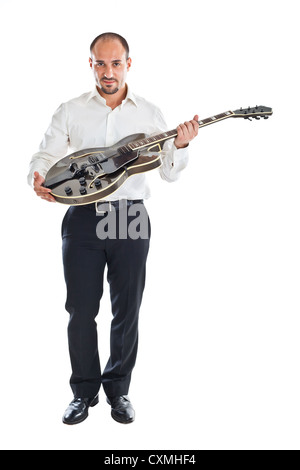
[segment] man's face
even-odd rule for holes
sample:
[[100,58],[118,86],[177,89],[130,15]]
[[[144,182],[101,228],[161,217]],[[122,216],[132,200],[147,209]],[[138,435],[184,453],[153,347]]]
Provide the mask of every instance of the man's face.
[[91,57],[89,60],[91,69],[92,68],[97,86],[103,94],[114,94],[125,87],[127,72],[131,65],[131,58],[126,59],[126,53],[121,43],[117,40],[99,40],[95,45],[92,52]]

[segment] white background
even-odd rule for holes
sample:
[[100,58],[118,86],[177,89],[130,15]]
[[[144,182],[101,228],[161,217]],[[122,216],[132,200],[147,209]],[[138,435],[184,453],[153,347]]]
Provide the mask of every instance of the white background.
[[[1,0],[1,256],[1,421],[1,448],[34,450],[103,449],[299,449],[300,394],[299,363],[300,202],[298,128],[299,92],[299,36],[297,2],[269,0],[185,1],[153,0],[147,4],[136,0],[92,1],[41,1]],[[152,197],[147,205],[152,221],[152,238],[146,289],[141,313],[139,354],[129,393],[138,415],[134,424],[125,427],[113,421],[102,390],[99,405],[90,411],[90,418],[78,426],[68,427],[61,423],[62,414],[72,397],[68,382],[70,371],[66,332],[68,316],[64,309],[65,291],[61,258],[60,224],[67,207],[38,200],[26,182],[29,161],[39,144],[55,109],[62,103],[93,88],[93,78],[88,65],[89,43],[105,30],[123,34],[129,42],[133,64],[127,79],[134,91],[157,104],[162,110],[171,129],[198,113],[201,119],[226,111],[257,104],[273,107],[274,113],[270,120],[252,121],[230,119],[200,130],[198,138],[190,146],[190,163],[178,182],[169,184],[161,180],[157,172],[151,174]],[[107,284],[98,321],[102,365],[106,364],[111,314]]]

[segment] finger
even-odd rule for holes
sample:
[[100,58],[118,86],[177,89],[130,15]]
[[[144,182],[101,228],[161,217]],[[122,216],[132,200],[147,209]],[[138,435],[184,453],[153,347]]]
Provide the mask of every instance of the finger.
[[50,195],[51,191],[51,189],[49,188],[45,188],[41,186],[37,185],[38,186],[34,187],[34,191],[36,192],[37,196],[42,197],[48,197],[49,195],[52,198]]
[[196,131],[194,126],[192,122],[190,121],[184,123],[184,137],[189,140],[193,139],[196,135]]
[[41,197],[40,195],[41,199],[45,200],[49,202],[56,202],[56,200],[51,195],[47,196],[42,195]]
[[194,135],[196,136],[198,135],[199,127],[198,121],[194,120],[192,121],[191,122],[191,123],[193,127]]
[[181,124],[177,126],[177,133],[179,138],[181,138],[183,135],[183,130],[182,126],[184,125]]
[[41,198],[41,199],[46,201],[49,202],[57,202],[53,199],[45,198]]
[[45,195],[51,193],[51,189],[49,188],[45,188],[39,185],[37,185],[34,187],[34,191],[39,195],[43,195],[41,194]]
[[46,187],[39,183],[40,182],[35,181],[33,185],[34,189],[41,189],[43,191],[51,191],[51,189]]
[[40,193],[36,193],[38,197],[44,198],[48,199],[53,200],[53,198],[52,194]]
[[44,183],[45,179],[45,178],[36,171],[35,173],[34,171],[34,182],[39,183],[37,184],[41,184]]
[[193,136],[193,137],[197,136],[199,130],[198,115],[195,115],[193,120],[189,121],[189,125],[190,124],[188,127],[189,131]]
[[47,188],[41,185],[43,184],[37,181],[34,181],[33,185],[33,189],[36,191],[49,192],[51,192],[51,189],[49,188]]
[[43,185],[45,179],[39,175],[40,176],[36,178],[33,183],[33,187],[35,190],[39,189],[43,191],[49,192],[52,190],[44,186]]
[[180,124],[179,126],[180,130],[181,128],[182,136],[186,136],[186,135],[188,132],[187,122],[183,123],[185,124]]
[[193,126],[195,133],[195,137],[198,133],[199,129],[199,116],[197,115],[195,115],[193,119],[192,121],[191,119],[191,122]]
[[187,132],[190,133],[193,131],[193,126],[191,122],[189,121],[185,122],[184,124]]

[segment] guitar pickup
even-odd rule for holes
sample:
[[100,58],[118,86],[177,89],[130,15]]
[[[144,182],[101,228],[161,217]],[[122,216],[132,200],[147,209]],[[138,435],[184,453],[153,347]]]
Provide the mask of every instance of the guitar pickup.
[[97,174],[100,170],[100,166],[99,165],[100,161],[99,161],[98,157],[94,156],[89,156],[88,159],[89,163],[92,164],[94,170]]

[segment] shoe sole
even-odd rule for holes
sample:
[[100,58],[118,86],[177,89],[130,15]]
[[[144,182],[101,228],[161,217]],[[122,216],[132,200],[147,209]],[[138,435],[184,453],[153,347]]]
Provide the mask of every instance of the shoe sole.
[[[87,410],[87,414],[83,417],[80,419],[76,421],[70,422],[68,422],[63,419],[63,423],[67,425],[74,425],[79,424],[86,420],[89,415]],[[97,405],[99,402],[99,396],[95,397],[89,406],[89,407],[93,407]]]

